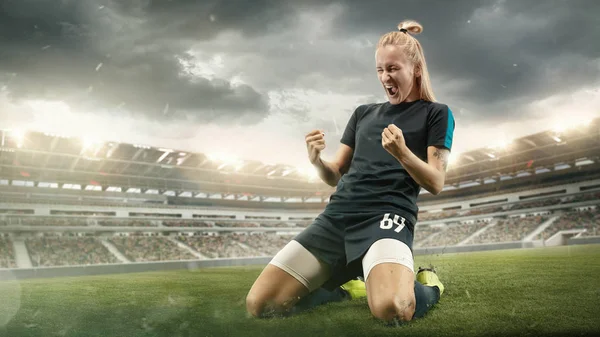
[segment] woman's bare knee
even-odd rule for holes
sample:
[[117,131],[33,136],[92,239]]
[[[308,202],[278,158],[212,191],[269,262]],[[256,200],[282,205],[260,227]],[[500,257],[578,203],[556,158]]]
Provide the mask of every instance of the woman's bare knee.
[[376,318],[383,321],[389,322],[395,317],[396,313],[396,309],[392,300],[385,298],[374,298],[369,300],[369,307],[372,314]]
[[376,318],[386,322],[390,322],[396,319],[403,321],[409,321],[413,318],[415,310],[415,302],[414,298],[409,298],[396,294],[381,294],[381,295],[369,301],[369,305],[372,315]]
[[248,313],[254,317],[269,317],[284,314],[294,306],[300,297],[302,297],[308,293],[308,289],[301,283],[292,276],[283,270],[273,265],[269,264],[257,279],[246,297],[246,308]]
[[367,280],[368,303],[373,316],[383,321],[390,322],[396,319],[403,321],[409,321],[413,318],[416,306],[414,291],[414,275],[411,270],[401,265],[393,263],[384,263],[374,266]]
[[246,297],[246,309],[249,314],[254,317],[258,318],[263,316],[264,309],[267,305],[267,299],[264,297],[259,296],[261,295],[250,291]]

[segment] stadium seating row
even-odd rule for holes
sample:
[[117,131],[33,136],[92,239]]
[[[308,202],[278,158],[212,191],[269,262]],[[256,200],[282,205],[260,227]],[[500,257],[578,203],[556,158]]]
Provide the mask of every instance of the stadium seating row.
[[[161,226],[172,227],[197,227],[201,228],[222,227],[248,228],[257,227],[277,228],[286,227],[307,227],[312,221],[288,221],[274,222],[238,220],[221,221],[205,220],[188,220],[180,219],[176,220],[148,219],[135,218],[131,219],[112,219],[89,217],[62,217],[58,216],[42,217],[28,217],[11,214],[0,217],[0,226],[7,225],[42,226],[97,226],[120,227],[157,227]],[[452,210],[432,213],[424,212],[419,212],[419,222],[435,220],[450,221],[457,217],[491,214],[502,212],[558,205],[568,205],[573,203],[591,200],[600,200],[600,191],[591,192],[565,197],[552,197],[540,200],[523,202],[502,206],[491,206],[474,208],[466,210]]]
[[[33,266],[89,265],[96,264],[128,262],[183,260],[202,258],[223,258],[261,256],[272,256],[292,238],[292,234],[284,235],[269,233],[228,233],[224,234],[204,233],[171,236],[136,234],[122,234],[115,236],[86,236],[37,233],[32,236],[18,237],[13,240],[23,240]],[[600,227],[600,207],[585,210],[574,210],[562,213],[524,217],[513,217],[480,223],[439,225],[417,225],[415,232],[415,247],[431,247],[521,241],[553,217],[558,218],[533,239],[546,240],[561,230],[577,229],[582,231],[581,236],[598,236]],[[0,268],[16,268],[15,252],[10,235],[4,234],[0,239]],[[120,253],[121,257],[112,252],[111,248]]]

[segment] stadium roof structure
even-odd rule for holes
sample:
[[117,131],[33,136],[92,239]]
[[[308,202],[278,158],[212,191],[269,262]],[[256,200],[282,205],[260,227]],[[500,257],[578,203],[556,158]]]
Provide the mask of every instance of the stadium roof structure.
[[[303,202],[324,202],[335,189],[320,181],[318,177],[291,166],[280,164],[266,164],[259,161],[243,161],[232,158],[132,144],[112,142],[96,142],[46,133],[9,130],[2,130],[0,149],[0,182],[25,181],[31,186],[55,185],[59,187],[88,190],[160,194],[175,197],[212,197],[262,201],[272,198],[283,200],[294,199]],[[566,130],[548,130],[516,139],[502,147],[487,147],[456,154],[447,172],[446,187],[442,195],[452,190],[501,182],[508,179],[576,168],[590,164],[598,165],[600,158],[600,117],[573,128]]]
[[513,177],[520,174],[533,174],[564,169],[571,167],[597,163],[600,155],[600,118],[574,125],[570,128],[545,131],[512,140],[511,142],[500,146],[481,148],[461,153],[447,173],[446,185],[457,186],[471,182],[482,182],[489,179],[499,182],[505,176]]

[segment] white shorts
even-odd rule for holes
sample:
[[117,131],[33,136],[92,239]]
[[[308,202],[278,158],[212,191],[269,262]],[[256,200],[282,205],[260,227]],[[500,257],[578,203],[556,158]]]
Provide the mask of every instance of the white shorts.
[[[306,287],[310,291],[317,289],[323,285],[331,276],[332,271],[329,265],[318,259],[298,242],[293,239],[281,250],[274,256],[270,263],[280,268],[290,274]],[[412,253],[409,247],[404,243],[398,240],[385,238],[377,241],[371,246],[365,255],[362,260],[363,274],[366,282],[373,267],[382,263],[397,263],[407,267],[414,272],[414,262]]]
[[329,265],[319,260],[303,246],[299,242],[292,240],[274,256],[270,263],[282,269],[295,278],[307,288],[311,292],[319,287],[328,280],[331,274],[331,269]]
[[373,267],[382,263],[396,263],[404,266],[410,269],[414,274],[414,261],[412,253],[409,247],[404,242],[394,239],[385,238],[377,241],[371,246],[363,258],[362,263],[365,283]]

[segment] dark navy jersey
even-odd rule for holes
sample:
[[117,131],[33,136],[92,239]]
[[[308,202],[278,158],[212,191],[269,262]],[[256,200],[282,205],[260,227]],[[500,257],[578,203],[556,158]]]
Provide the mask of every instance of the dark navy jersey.
[[382,147],[382,132],[389,124],[394,124],[402,130],[407,147],[419,158],[427,163],[427,147],[432,146],[443,147],[451,150],[455,126],[453,114],[447,105],[420,100],[393,105],[389,102],[363,105],[359,106],[352,115],[340,141],[354,149],[354,153],[348,172],[342,176],[326,208],[326,212],[345,213],[389,211],[393,210],[403,215],[415,225],[418,213],[417,200],[421,188],[403,167],[401,163]]

